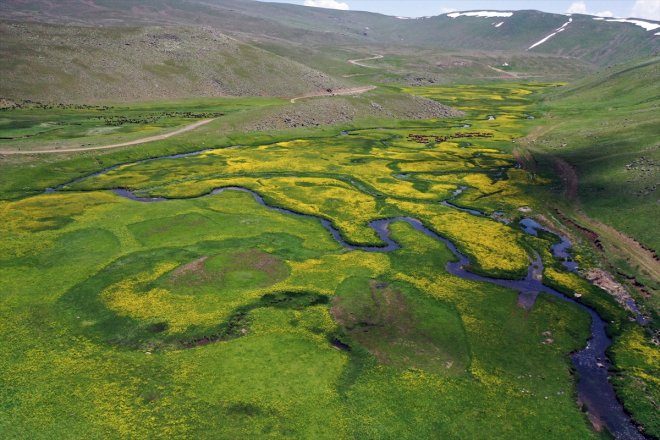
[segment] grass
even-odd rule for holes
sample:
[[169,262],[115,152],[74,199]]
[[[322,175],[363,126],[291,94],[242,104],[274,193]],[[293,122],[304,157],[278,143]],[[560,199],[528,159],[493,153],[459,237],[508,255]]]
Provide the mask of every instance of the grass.
[[[500,425],[502,432],[525,436],[536,429],[553,429],[558,437],[567,432],[590,436],[586,423],[570,398],[572,383],[563,354],[582,344],[587,320],[577,309],[549,301],[530,316],[516,311],[515,296],[506,290],[465,282],[438,271],[451,256],[442,245],[400,224],[394,232],[405,248],[390,255],[341,251],[316,221],[269,212],[245,194],[228,192],[209,199],[146,204],[111,197],[111,202],[86,208],[70,224],[31,233],[32,240],[48,241],[48,237],[62,237],[43,250],[33,249],[22,259],[2,264],[3,366],[3,431],[7,436],[40,438],[47,423],[49,435],[128,436],[142,437],[207,436],[213,429],[221,438],[238,435],[316,437],[351,437],[365,433],[407,437],[432,432],[451,433],[459,427],[446,416],[460,404],[469,412],[490,414],[481,423],[493,423],[497,413],[486,409],[505,398],[512,410],[519,407],[522,417],[544,422],[533,428]],[[370,280],[389,279],[396,291],[404,293],[414,325],[410,330],[431,355],[421,355],[417,370],[407,368],[405,344],[392,366],[364,352],[360,355],[338,351],[329,342],[340,328],[321,299],[339,292],[339,297],[360,291]],[[156,344],[173,334],[184,341],[209,334],[174,296],[196,298],[196,308],[217,301],[207,312],[216,317],[208,323],[222,322],[220,310],[245,314],[237,337],[191,349]],[[278,267],[285,261],[291,274],[277,270],[270,282],[287,277],[268,288],[260,277],[240,275],[248,266],[231,263],[248,252],[252,263],[258,255]],[[205,270],[217,274],[200,285],[219,290],[208,296],[174,280],[202,255],[220,255],[205,261]],[[169,290],[158,307],[118,308],[106,286],[130,288],[135,296],[145,300],[154,289]],[[213,221],[204,228],[189,228],[186,235],[170,227],[173,212],[194,219],[193,212],[202,212]],[[162,224],[158,241],[137,241],[146,229],[131,227],[147,217]],[[540,344],[540,333],[548,327],[561,336],[551,350]],[[508,392],[500,381],[518,383],[533,394]],[[414,274],[417,285],[426,282],[441,288],[414,287],[401,278],[406,273]],[[515,379],[538,362],[544,365],[544,373]],[[409,422],[432,412],[446,415],[440,418],[427,417],[411,432]],[[73,193],[66,195],[82,202],[105,193]],[[425,251],[430,268],[420,267],[413,256]],[[510,341],[492,336],[504,322]],[[224,308],[232,291],[241,299],[234,306]],[[407,317],[398,340],[409,338]],[[47,269],[31,263],[38,258],[51,262]],[[48,380],[34,382],[27,371],[36,372]],[[398,418],[391,420],[392,403],[399,407]],[[448,375],[446,365],[451,358],[456,372]],[[221,280],[216,271],[232,267]],[[355,378],[346,375],[357,367],[361,372]],[[276,293],[288,291],[301,292],[288,297]],[[306,301],[303,292],[319,292]],[[177,314],[167,315],[168,307],[176,306]],[[84,258],[85,263],[75,264],[70,258]],[[125,222],[108,222],[119,215]],[[550,403],[543,397],[553,391]],[[60,417],[62,411],[77,417]],[[454,398],[438,399],[438,393]],[[408,245],[417,242],[420,251]],[[335,386],[342,383],[343,395]],[[385,390],[392,398],[383,400]]]
[[369,279],[351,278],[344,281],[339,287],[333,301],[332,313],[334,318],[348,336],[347,341],[353,341],[365,349],[381,363],[405,370],[411,368],[443,375],[462,374],[468,368],[470,358],[463,328],[458,314],[450,307],[432,299],[404,284],[394,285]]
[[660,237],[646,222],[656,209],[655,192],[658,156],[655,117],[659,101],[657,93],[650,85],[660,76],[659,60],[655,59],[622,66],[556,93],[549,95],[544,103],[543,110],[552,117],[551,129],[537,139],[534,147],[544,153],[560,157],[576,167],[579,178],[579,198],[586,213],[632,236],[653,249],[660,248]]
[[[605,70],[589,78],[547,94],[539,110],[546,116],[539,120],[540,127],[529,136],[523,146],[535,154],[537,171],[549,173],[563,170],[569,183],[567,192],[561,185],[552,187],[555,200],[558,192],[563,192],[554,206],[583,230],[574,228],[574,236],[580,237],[585,228],[597,235],[600,248],[593,246],[585,252],[586,260],[597,260],[623,283],[654,322],[646,331],[630,325],[620,325],[617,331],[620,335],[611,350],[619,370],[614,382],[627,410],[653,435],[658,436],[658,418],[653,414],[659,396],[656,378],[658,373],[651,360],[657,348],[652,342],[658,321],[658,304],[656,292],[658,288],[658,266],[653,254],[660,244],[660,236],[655,228],[649,227],[657,213],[656,181],[658,157],[657,138],[657,120],[658,92],[653,86],[660,74],[658,57],[629,63]],[[597,307],[604,316],[613,316],[618,308],[607,298],[593,297],[594,290],[582,285],[586,301],[610,302]],[[554,280],[568,275],[547,273]],[[566,172],[567,167],[574,169],[575,177]],[[569,165],[556,168],[557,162]],[[581,240],[589,242],[588,235]]]
[[64,149],[72,145],[77,147],[105,145],[133,140],[157,134],[204,119],[216,118],[253,108],[281,104],[281,100],[265,98],[238,99],[232,98],[216,98],[179,101],[162,101],[153,103],[106,105],[101,106],[28,103],[19,104],[20,108],[6,109],[0,110],[0,137],[3,149],[10,151],[15,150],[37,150],[54,145]]
[[[99,156],[81,155],[61,162],[53,177],[45,174],[46,161],[27,172],[19,183],[35,177],[26,190],[15,182],[5,182],[0,207],[0,353],[0,429],[7,438],[85,437],[90,438],[266,437],[281,438],[598,438],[576,404],[568,354],[583,347],[589,333],[589,316],[575,306],[541,294],[531,312],[518,306],[517,292],[449,275],[444,268],[454,257],[445,245],[401,222],[391,224],[391,235],[402,247],[386,254],[342,248],[317,219],[274,211],[258,204],[250,194],[231,190],[201,198],[215,187],[238,185],[254,189],[269,204],[326,218],[352,243],[383,245],[368,225],[371,220],[396,216],[417,216],[432,230],[451,239],[474,263],[471,271],[515,278],[525,273],[532,250],[548,258],[550,239],[525,237],[516,224],[522,206],[544,213],[543,200],[535,198],[549,182],[515,166],[510,143],[530,130],[533,94],[548,85],[514,83],[414,90],[441,102],[450,102],[467,112],[465,117],[444,120],[397,121],[381,127],[358,126],[341,135],[336,128],[309,132],[227,136],[211,140],[212,127],[142,149],[120,150]],[[613,329],[622,336],[614,349],[624,379],[651,376],[653,357],[638,358],[639,339],[622,324],[627,316],[601,293],[592,292],[583,297],[614,321]],[[31,195],[34,191],[98,169],[100,156],[106,164],[125,163],[113,170],[78,181],[55,193]],[[152,204],[129,200],[106,190],[120,187],[170,199]],[[499,210],[509,224],[439,205],[452,196],[457,204],[491,213]],[[549,263],[546,276],[568,292],[581,282]],[[214,148],[195,156],[143,161],[147,156],[227,145],[233,141],[237,148]],[[641,421],[652,417],[647,400],[637,404],[627,390],[623,395]],[[553,344],[543,344],[549,331]]]

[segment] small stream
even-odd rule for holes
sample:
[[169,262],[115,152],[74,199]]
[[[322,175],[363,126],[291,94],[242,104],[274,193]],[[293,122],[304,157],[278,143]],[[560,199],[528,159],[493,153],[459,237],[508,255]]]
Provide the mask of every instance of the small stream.
[[[572,244],[568,238],[553,231],[543,226],[531,218],[523,218],[519,223],[523,231],[529,235],[538,236],[539,231],[542,231],[558,238],[559,242],[551,245],[551,251],[553,256],[558,259],[562,260],[562,264],[569,272],[577,272],[578,268],[578,264],[573,259],[570,253],[570,249],[572,248]],[[443,200],[440,204],[447,207],[471,214],[475,216],[486,217],[484,212],[474,209],[461,207],[447,200]],[[495,220],[501,217],[501,213],[497,212],[490,216]],[[463,191],[463,188],[459,188],[452,198],[454,198]]]
[[[77,178],[73,180],[56,186],[52,188],[46,188],[45,193],[51,193],[62,190],[69,186],[76,184],[88,179],[106,174],[119,168],[126,165],[131,165],[160,160],[175,159],[196,156],[214,150],[211,148],[201,150],[197,150],[192,152],[175,154],[142,159],[140,160],[118,164],[84,176]],[[225,147],[228,148],[235,148],[233,147]]]
[[578,264],[573,260],[569,251],[573,245],[568,238],[562,235],[556,233],[543,226],[531,218],[525,218],[519,222],[524,232],[534,236],[538,236],[539,230],[553,235],[559,238],[559,242],[552,245],[551,250],[554,257],[563,260],[562,263],[567,270],[571,272],[577,272]]
[[[612,342],[606,332],[606,322],[592,309],[542,283],[543,263],[539,255],[535,255],[529,267],[527,276],[521,280],[511,280],[494,278],[471,273],[466,269],[470,264],[469,258],[460,252],[454,243],[429,229],[418,219],[410,217],[396,217],[372,221],[369,225],[386,245],[382,246],[358,246],[347,243],[340,233],[329,220],[269,205],[264,200],[258,193],[243,187],[232,186],[217,188],[201,197],[214,195],[227,191],[239,191],[251,194],[259,204],[267,208],[284,214],[317,219],[327,229],[334,239],[346,249],[370,252],[390,252],[402,247],[391,237],[389,226],[396,222],[405,222],[418,231],[446,245],[458,261],[449,262],[446,267],[449,273],[465,279],[493,284],[514,290],[519,292],[519,304],[528,311],[532,308],[537,296],[541,292],[551,295],[559,300],[573,304],[589,314],[591,318],[591,336],[585,348],[571,355],[573,365],[578,375],[577,386],[577,393],[580,400],[586,407],[592,419],[596,419],[612,433],[616,439],[629,440],[641,440],[645,439],[626,413],[617,398],[614,390],[608,379],[608,369],[610,363],[605,354]],[[164,202],[171,199],[136,196],[131,190],[118,189],[113,191],[118,195],[139,202]],[[571,256],[567,254],[571,243],[564,237],[559,236],[561,242],[553,246],[553,255],[566,260]],[[531,219],[525,219],[521,225],[524,231],[534,235],[540,230],[547,230]],[[472,215],[484,215],[474,209]],[[577,266],[568,266],[564,265],[570,270],[575,270]]]

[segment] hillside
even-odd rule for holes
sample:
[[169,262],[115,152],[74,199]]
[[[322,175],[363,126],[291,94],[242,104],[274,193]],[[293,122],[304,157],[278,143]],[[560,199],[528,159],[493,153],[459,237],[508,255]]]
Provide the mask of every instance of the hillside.
[[5,18],[61,24],[100,25],[109,26],[143,24],[210,26],[228,33],[248,38],[284,40],[322,46],[339,45],[375,45],[428,47],[443,49],[529,51],[530,47],[552,34],[557,33],[546,42],[533,48],[532,52],[566,56],[573,56],[585,61],[603,65],[657,53],[659,48],[658,38],[652,28],[659,25],[648,20],[641,21],[637,24],[602,20],[589,16],[576,14],[570,17],[530,10],[525,11],[472,14],[447,14],[416,19],[406,19],[359,11],[340,11],[283,4],[233,0],[188,0],[183,2],[171,0],[150,0],[137,6],[131,1],[87,1],[69,0],[55,3],[42,0],[10,1],[0,4],[0,12]]
[[[600,67],[659,53],[660,43],[652,22],[643,21],[645,27],[627,22],[613,22],[582,15],[567,16],[533,11],[500,12],[496,14],[451,14],[415,19],[405,19],[366,12],[329,10],[284,4],[231,0],[151,0],[138,4],[127,1],[77,1],[11,0],[0,3],[0,56],[7,61],[0,66],[0,97],[66,102],[130,101],[209,96],[239,96],[250,95],[291,97],[332,89],[366,84],[394,82],[415,85],[499,79],[531,79],[568,82]],[[348,60],[368,57],[380,53],[384,57],[365,66],[349,64]]]
[[580,179],[578,195],[584,204],[588,213],[637,238],[653,249],[660,249],[660,236],[642,220],[651,218],[657,210],[657,177],[660,154],[657,135],[657,114],[660,104],[657,85],[660,81],[660,57],[608,69],[589,78],[566,87],[548,96],[545,104],[550,115],[560,121],[553,121],[552,129],[536,142],[553,154],[566,160],[576,168]]
[[544,122],[525,140],[537,159],[552,174],[558,174],[563,183],[562,203],[560,209],[580,224],[612,271],[634,281],[634,286],[656,310],[660,307],[656,296],[648,293],[660,289],[660,274],[656,255],[660,245],[660,233],[651,225],[658,214],[657,180],[660,161],[657,116],[660,103],[657,86],[660,81],[660,58],[656,58],[630,63],[604,70],[586,79],[548,93],[542,107],[545,114]]
[[0,22],[0,56],[7,61],[2,64],[0,85],[1,95],[26,99],[66,102],[107,100],[120,101],[162,98],[179,98],[193,96],[293,96],[345,86],[345,82],[331,77],[315,69],[239,41],[212,28],[147,26],[141,27],[104,27],[100,28]]

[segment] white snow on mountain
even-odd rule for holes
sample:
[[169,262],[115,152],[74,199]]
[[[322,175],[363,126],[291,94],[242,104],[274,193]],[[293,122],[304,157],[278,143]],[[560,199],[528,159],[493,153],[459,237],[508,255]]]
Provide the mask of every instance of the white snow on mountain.
[[652,23],[640,20],[632,19],[628,19],[618,18],[608,19],[600,17],[595,17],[594,20],[604,21],[611,22],[615,22],[628,23],[636,25],[645,29],[648,31],[652,31],[658,28],[660,28],[660,24]]
[[470,12],[453,12],[446,15],[451,18],[456,18],[461,16],[474,17],[484,17],[488,18],[497,17],[511,17],[513,14],[513,12],[489,11],[474,11]]
[[560,27],[554,30],[556,31],[554,32],[537,42],[530,46],[527,50],[530,50],[544,43],[559,33],[564,31],[566,28],[573,20],[572,18],[568,18],[570,19]]

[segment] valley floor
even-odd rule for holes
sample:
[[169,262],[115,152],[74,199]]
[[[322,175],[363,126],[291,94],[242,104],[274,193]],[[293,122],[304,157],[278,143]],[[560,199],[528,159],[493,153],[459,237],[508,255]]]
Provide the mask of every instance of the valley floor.
[[[152,123],[176,126],[195,118],[203,120],[142,143],[137,141],[68,153],[7,158],[0,187],[0,353],[0,430],[5,438],[447,438],[568,439],[605,438],[593,426],[611,430],[622,438],[642,438],[636,424],[658,436],[658,351],[648,331],[657,327],[657,304],[636,294],[623,300],[591,284],[583,275],[603,261],[571,222],[574,214],[558,201],[556,181],[542,164],[532,167],[534,149],[515,149],[543,117],[537,97],[558,85],[529,82],[393,89],[449,105],[463,112],[452,117],[415,120],[365,120],[339,127],[236,134],[242,117],[282,105],[282,100],[219,100],[166,114],[164,109],[136,110],[134,124],[125,123],[127,108],[106,119],[133,133]],[[5,119],[23,121],[7,131],[66,138],[65,132],[43,133],[41,109],[5,110]],[[68,112],[71,131],[103,141],[88,115]],[[566,235],[573,241],[568,263],[552,247]],[[632,420],[625,413],[608,381],[607,367],[616,371],[615,388]],[[533,219],[544,225],[530,233],[522,221]],[[363,99],[379,99],[378,91],[365,89]],[[51,111],[53,125],[64,118]],[[574,370],[591,372],[577,378]]]

